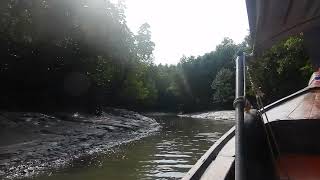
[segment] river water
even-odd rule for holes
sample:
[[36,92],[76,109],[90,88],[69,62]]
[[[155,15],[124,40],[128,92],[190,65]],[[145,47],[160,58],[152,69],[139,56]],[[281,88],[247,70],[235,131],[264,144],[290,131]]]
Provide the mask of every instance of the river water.
[[51,173],[45,176],[41,176],[33,179],[40,180],[127,180],[180,179],[196,162],[209,148],[214,142],[233,126],[234,121],[226,121],[199,119],[166,115],[153,116],[162,126],[160,131],[143,139],[119,146],[105,154],[93,157],[84,158],[75,162],[67,168]]

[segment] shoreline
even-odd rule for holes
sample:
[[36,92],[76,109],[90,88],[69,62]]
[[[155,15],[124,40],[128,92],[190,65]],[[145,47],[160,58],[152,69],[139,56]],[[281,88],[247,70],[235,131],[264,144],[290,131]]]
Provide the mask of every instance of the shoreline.
[[229,117],[235,117],[235,112],[233,111],[228,110],[225,110],[221,111],[211,111],[195,113],[179,114],[176,116],[183,117],[187,117],[199,119],[206,119],[217,120],[230,121],[234,121],[235,119]]
[[73,161],[85,156],[105,152],[115,146],[143,138],[160,129],[160,125],[153,119],[139,114],[135,112],[122,109],[110,109],[110,108],[100,116],[76,113],[63,113],[45,114],[34,112],[0,112],[0,131],[1,135],[0,150],[0,178],[5,179],[26,178],[48,173],[51,171],[70,165]]

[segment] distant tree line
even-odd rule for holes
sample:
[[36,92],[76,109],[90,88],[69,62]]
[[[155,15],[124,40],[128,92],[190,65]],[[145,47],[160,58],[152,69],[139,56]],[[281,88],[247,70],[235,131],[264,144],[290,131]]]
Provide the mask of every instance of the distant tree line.
[[[40,0],[1,0],[0,5],[0,59],[0,109],[49,111],[64,110],[80,110],[98,114],[103,106],[114,106],[143,111],[151,110],[184,112],[231,108],[234,97],[234,60],[236,52],[240,49],[250,51],[249,38],[245,39],[243,43],[238,44],[226,37],[213,51],[197,57],[182,57],[177,65],[154,65],[153,60],[153,52],[155,45],[151,40],[151,31],[148,23],[142,24],[136,35],[126,25],[125,6],[120,0],[117,5],[105,0],[50,0],[46,1]],[[256,81],[264,92],[266,102],[276,99],[305,86],[312,70],[302,45],[302,37],[294,37],[274,47],[258,61],[253,62],[250,69],[254,75]]]

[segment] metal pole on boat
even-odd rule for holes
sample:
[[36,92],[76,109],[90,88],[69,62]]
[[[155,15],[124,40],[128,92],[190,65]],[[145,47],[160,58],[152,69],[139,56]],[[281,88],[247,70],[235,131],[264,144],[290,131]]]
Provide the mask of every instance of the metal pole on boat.
[[238,52],[236,62],[236,88],[234,105],[235,109],[236,126],[235,135],[235,180],[245,180],[245,176],[246,170],[245,172],[244,155],[244,114],[245,96],[244,92],[245,86],[244,88],[245,83],[244,70],[245,66],[244,65],[245,60],[245,56],[243,52]]

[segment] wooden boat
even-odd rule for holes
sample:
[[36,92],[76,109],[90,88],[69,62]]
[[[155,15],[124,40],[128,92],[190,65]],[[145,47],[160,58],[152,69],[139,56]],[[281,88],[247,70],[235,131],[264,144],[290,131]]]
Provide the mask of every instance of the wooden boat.
[[[244,112],[245,99],[244,88],[244,82],[245,78],[244,71],[244,60],[246,55],[239,53],[236,63],[236,98],[235,102],[236,114],[236,126],[231,129],[218,140],[198,161],[183,179],[222,180],[310,180],[320,179],[320,142],[317,140],[320,135],[320,72],[315,72],[312,76],[307,87],[297,92],[258,110],[252,110]],[[254,41],[254,51],[252,57],[254,58],[262,54],[263,51],[271,46],[278,41],[295,34],[303,32],[306,35],[314,36],[315,41],[320,38],[320,1],[314,0],[246,0],[251,35]],[[315,59],[314,64],[319,66],[320,63]],[[312,49],[310,52],[320,51]]]

